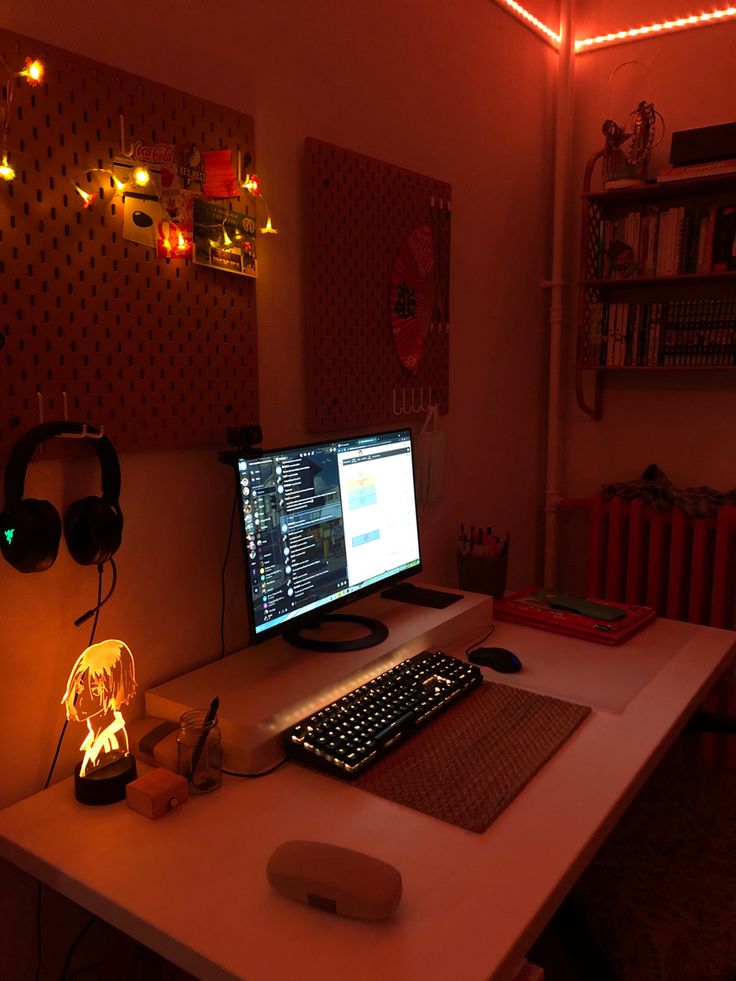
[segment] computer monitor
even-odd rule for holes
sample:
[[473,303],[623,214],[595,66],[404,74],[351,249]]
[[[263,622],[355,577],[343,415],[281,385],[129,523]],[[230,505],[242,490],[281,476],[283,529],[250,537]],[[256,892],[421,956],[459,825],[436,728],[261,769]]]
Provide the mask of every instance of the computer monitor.
[[[237,455],[236,466],[252,642],[261,641],[280,633],[297,646],[327,650],[354,650],[380,643],[387,635],[387,628],[377,620],[331,611],[347,602],[421,571],[421,562],[413,466],[411,430],[404,429],[288,448]],[[327,619],[360,623],[364,629],[358,637],[320,639],[319,624]]]

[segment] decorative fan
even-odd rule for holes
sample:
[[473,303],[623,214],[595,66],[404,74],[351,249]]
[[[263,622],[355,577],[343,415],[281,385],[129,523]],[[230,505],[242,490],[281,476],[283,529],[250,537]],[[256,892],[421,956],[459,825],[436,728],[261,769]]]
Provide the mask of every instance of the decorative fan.
[[395,348],[403,366],[416,375],[432,316],[435,296],[435,253],[431,230],[428,225],[417,226],[407,237],[400,248],[393,267],[390,290],[390,314]]

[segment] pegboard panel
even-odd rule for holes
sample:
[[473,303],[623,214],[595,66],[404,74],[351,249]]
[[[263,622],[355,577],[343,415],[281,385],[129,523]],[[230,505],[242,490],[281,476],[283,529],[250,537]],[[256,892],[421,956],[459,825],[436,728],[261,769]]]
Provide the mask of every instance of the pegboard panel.
[[[305,165],[306,199],[306,316],[308,428],[313,432],[368,426],[425,414],[431,399],[444,414],[449,408],[449,282],[451,185],[335,146],[308,138]],[[426,244],[434,259],[431,270],[408,302],[428,307],[424,345],[417,364],[411,368],[402,363],[395,342],[392,312],[403,299],[391,289],[398,263],[416,231],[426,230]]]
[[[10,184],[0,180],[0,260],[2,307],[0,332],[3,400],[0,412],[0,463],[19,436],[39,420],[39,394],[45,419],[62,419],[65,399],[69,418],[103,426],[118,450],[224,444],[226,427],[258,422],[255,280],[175,259],[156,258],[156,251],[123,238],[123,206],[108,178],[92,208],[85,209],[72,183],[91,168],[110,168],[124,141],[193,143],[204,149],[227,149],[253,159],[254,123],[246,115],[7,31],[0,31],[0,51],[8,68],[3,80],[6,103],[9,73],[23,67],[25,56],[42,57],[47,69],[42,85],[33,88],[16,78],[7,135],[8,154],[17,176]],[[230,199],[235,209],[253,214],[254,201]]]

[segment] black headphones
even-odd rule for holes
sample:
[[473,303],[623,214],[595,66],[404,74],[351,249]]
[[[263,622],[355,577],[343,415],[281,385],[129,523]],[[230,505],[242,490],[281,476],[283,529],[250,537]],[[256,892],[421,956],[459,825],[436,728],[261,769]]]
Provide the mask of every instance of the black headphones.
[[63,524],[64,535],[68,550],[75,562],[84,565],[101,564],[109,560],[121,544],[123,519],[119,503],[121,480],[119,461],[112,443],[94,427],[80,423],[63,421],[44,423],[32,428],[19,439],[10,453],[4,477],[4,509],[0,515],[0,550],[4,558],[17,570],[24,573],[45,571],[52,565],[58,554],[62,525],[58,512],[50,502],[31,498],[23,499],[26,470],[36,449],[50,438],[67,435],[81,438],[93,447],[98,457],[101,471],[102,495],[86,497],[72,503],[67,510]]

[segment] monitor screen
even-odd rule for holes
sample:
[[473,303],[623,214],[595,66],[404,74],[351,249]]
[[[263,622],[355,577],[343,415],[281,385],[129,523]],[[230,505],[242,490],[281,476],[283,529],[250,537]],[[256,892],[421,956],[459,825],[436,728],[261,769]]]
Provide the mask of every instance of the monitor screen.
[[[420,571],[421,567],[410,429],[388,432],[239,456],[236,467],[245,554],[246,582],[253,641],[261,641],[282,631],[293,642],[299,643],[299,628],[315,625],[337,606]],[[347,650],[381,640],[377,633],[363,642],[350,642]],[[302,646],[322,647],[317,641]]]

